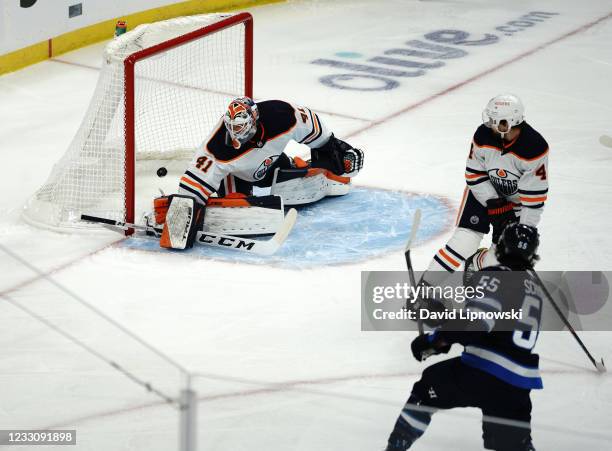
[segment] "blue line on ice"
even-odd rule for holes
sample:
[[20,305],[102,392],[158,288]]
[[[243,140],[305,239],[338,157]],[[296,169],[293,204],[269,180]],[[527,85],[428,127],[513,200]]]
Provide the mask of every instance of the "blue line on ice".
[[[211,258],[225,261],[264,264],[296,269],[338,264],[348,264],[376,257],[389,252],[403,249],[410,230],[412,213],[419,207],[422,211],[423,217],[417,237],[417,244],[436,236],[445,230],[451,210],[450,206],[441,199],[435,196],[361,187],[357,187],[346,196],[325,199],[312,205],[299,208],[298,220],[287,240],[279,251],[271,257],[263,257],[242,252],[197,245],[185,253],[193,257]],[[151,251],[169,252],[159,248],[155,240],[135,237],[124,241],[121,246],[129,248]]]

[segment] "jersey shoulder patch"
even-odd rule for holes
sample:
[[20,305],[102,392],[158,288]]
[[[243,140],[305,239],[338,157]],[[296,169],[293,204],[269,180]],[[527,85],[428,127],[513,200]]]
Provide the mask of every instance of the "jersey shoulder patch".
[[297,120],[295,116],[295,111],[292,105],[286,102],[279,100],[269,100],[258,102],[257,105],[259,112],[259,119],[265,130],[265,139],[270,140],[291,130],[296,124]]

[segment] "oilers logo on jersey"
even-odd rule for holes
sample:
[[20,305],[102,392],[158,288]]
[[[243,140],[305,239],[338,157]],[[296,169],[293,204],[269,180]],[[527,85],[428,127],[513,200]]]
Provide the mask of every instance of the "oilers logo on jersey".
[[269,169],[280,156],[281,155],[272,155],[264,160],[259,166],[253,174],[253,178],[258,181],[263,179],[266,175]]
[[520,176],[502,168],[493,168],[488,171],[489,178],[491,182],[495,188],[498,192],[505,196],[511,196],[515,194],[518,190],[518,184]]

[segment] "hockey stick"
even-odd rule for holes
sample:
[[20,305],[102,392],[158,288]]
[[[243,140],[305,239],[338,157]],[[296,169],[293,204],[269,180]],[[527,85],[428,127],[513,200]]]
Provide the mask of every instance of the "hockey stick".
[[[406,244],[404,254],[408,271],[411,284],[416,290],[416,286],[417,286],[413,268],[410,255],[411,249],[416,237],[420,223],[421,217],[421,210],[417,209],[414,214],[412,224],[410,235]],[[423,324],[420,318],[417,318],[417,323],[419,335],[424,335],[424,329]]]
[[557,304],[539,276],[535,270],[531,271],[542,288],[549,301],[564,324],[569,330],[584,352],[587,356],[598,372],[603,373],[607,371],[604,362],[602,357],[601,362],[596,361],[585,345],[577,334],[575,330],[563,313]]
[[[296,221],[298,212],[294,209],[290,209],[287,213],[279,228],[272,238],[268,240],[258,240],[208,232],[198,231],[196,235],[196,242],[203,245],[207,245],[217,247],[234,249],[239,251],[248,252],[255,254],[268,256],[274,254],[282,245],[288,236]],[[152,233],[151,238],[161,236],[162,229],[150,226],[146,226],[128,223],[87,215],[81,215],[81,220],[89,222],[99,223],[112,230],[122,232],[130,228],[139,231]]]
[[602,135],[601,137],[600,135],[599,141],[601,144],[607,147],[612,148],[612,137],[607,135]]

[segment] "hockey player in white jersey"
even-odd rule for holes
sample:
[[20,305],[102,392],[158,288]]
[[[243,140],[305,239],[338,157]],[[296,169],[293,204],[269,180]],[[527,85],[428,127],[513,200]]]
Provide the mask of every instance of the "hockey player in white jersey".
[[[467,271],[471,272],[497,263],[494,250],[501,232],[508,223],[517,221],[528,226],[537,227],[541,217],[548,190],[548,145],[545,139],[524,120],[524,107],[517,95],[503,94],[491,99],[482,113],[483,123],[475,132],[468,155],[465,176],[467,184],[456,222],[456,228],[452,236],[445,246],[438,250],[422,279],[424,283],[438,284],[450,274],[464,266]],[[492,249],[478,249],[483,238],[492,229]]]
[[[160,243],[162,247],[181,248],[191,247],[196,231],[202,227],[203,211],[214,192],[217,197],[251,199],[254,186],[271,187],[271,194],[282,197],[286,205],[303,204],[318,200],[326,195],[339,195],[348,193],[351,178],[357,174],[363,165],[363,152],[336,138],[312,110],[279,100],[269,100],[256,103],[248,97],[240,97],[231,101],[224,115],[197,152],[180,180],[178,194],[155,199],[156,222],[165,226]],[[307,145],[311,151],[311,159],[308,163],[299,158],[291,158],[283,152],[290,140]]]

